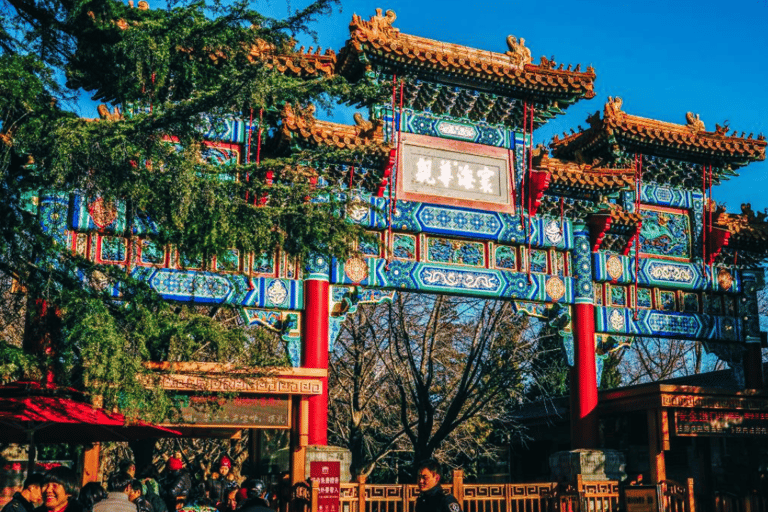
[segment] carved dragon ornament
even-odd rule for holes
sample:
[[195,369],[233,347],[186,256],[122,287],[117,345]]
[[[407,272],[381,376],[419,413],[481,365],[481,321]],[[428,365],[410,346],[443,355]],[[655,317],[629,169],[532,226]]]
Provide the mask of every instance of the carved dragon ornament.
[[704,123],[700,118],[699,114],[695,114],[691,112],[686,112],[686,125],[692,133],[704,132],[706,129]]
[[397,17],[395,12],[387,9],[386,13],[382,14],[382,9],[376,8],[376,15],[372,16],[370,20],[366,21],[362,19],[359,15],[353,14],[352,20],[349,26],[350,34],[353,35],[358,31],[363,33],[367,39],[387,39],[399,37],[400,31],[392,26]]
[[509,49],[506,53],[510,57],[513,64],[514,65],[522,68],[524,65],[532,63],[532,57],[530,49],[525,46],[525,39],[520,37],[519,43],[514,35],[509,35],[506,40],[507,45]]

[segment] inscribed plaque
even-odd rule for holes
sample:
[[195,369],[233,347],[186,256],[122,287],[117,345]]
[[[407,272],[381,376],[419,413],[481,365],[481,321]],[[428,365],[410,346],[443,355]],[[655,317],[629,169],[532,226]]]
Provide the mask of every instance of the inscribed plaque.
[[198,396],[178,395],[177,400],[179,417],[167,424],[177,426],[181,425],[201,427],[234,428],[287,428],[290,424],[290,398],[285,395],[253,397],[241,397],[230,399],[217,398],[206,396]]
[[403,137],[402,151],[397,180],[398,197],[408,200],[511,212],[513,208],[510,190],[510,152],[506,150],[472,143],[452,141],[406,133]]

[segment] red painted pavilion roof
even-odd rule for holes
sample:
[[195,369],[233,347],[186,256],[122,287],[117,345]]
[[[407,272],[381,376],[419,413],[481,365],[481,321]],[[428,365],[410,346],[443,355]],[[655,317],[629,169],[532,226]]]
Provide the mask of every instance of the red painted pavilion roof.
[[660,121],[627,114],[621,109],[622,102],[620,98],[609,98],[604,108],[602,120],[597,112],[588,118],[590,128],[561,138],[556,136],[551,143],[554,156],[572,158],[578,153],[591,156],[612,150],[612,146],[621,143],[636,152],[669,157],[696,163],[724,163],[735,167],[745,166],[748,162],[765,159],[766,142],[762,134],[754,139],[752,134],[746,137],[734,131],[729,135],[727,126],[723,127],[716,125],[716,131],[707,131],[703,122],[695,115],[691,113],[686,114],[687,124],[683,125]]
[[396,16],[391,10],[382,15],[378,8],[377,14],[367,21],[355,14],[350,25],[350,37],[345,48],[339,53],[338,73],[348,75],[371,70],[370,56],[374,56],[391,67],[405,68],[411,71],[451,75],[476,86],[479,81],[493,84],[494,88],[524,97],[567,98],[571,101],[581,98],[594,98],[595,71],[590,67],[583,73],[578,66],[575,70],[566,69],[543,57],[538,65],[532,63],[530,50],[524,46],[524,39],[517,40],[512,35],[507,38],[509,52],[497,53],[405,34],[392,26]]

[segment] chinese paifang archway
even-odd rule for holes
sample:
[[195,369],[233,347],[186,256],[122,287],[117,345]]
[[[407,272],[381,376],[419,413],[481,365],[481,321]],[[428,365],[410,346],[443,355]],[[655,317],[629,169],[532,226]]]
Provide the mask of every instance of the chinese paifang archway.
[[[251,324],[281,325],[294,367],[306,369],[314,385],[289,392],[301,395],[300,423],[308,426],[308,444],[327,445],[327,354],[343,319],[358,303],[387,301],[395,290],[467,295],[514,301],[519,309],[544,318],[551,307],[565,320],[561,338],[572,368],[572,448],[597,447],[597,379],[603,353],[642,335],[705,341],[711,351],[743,371],[745,387],[762,387],[757,291],[764,285],[761,264],[768,255],[768,224],[746,205],[739,214],[722,212],[711,198],[712,186],[735,175],[738,168],[765,158],[766,140],[717,128],[710,132],[696,115],[687,113],[685,125],[662,122],[627,114],[619,98],[609,98],[602,111],[588,117],[589,128],[551,141],[550,150],[533,144],[532,132],[578,100],[594,98],[594,70],[560,65],[545,58],[535,65],[522,41],[509,36],[507,53],[495,53],[403,34],[393,27],[394,12],[379,13],[367,21],[355,15],[350,25],[350,38],[338,55],[331,51],[277,56],[257,51],[253,54],[283,72],[311,79],[338,74],[354,82],[365,74],[393,87],[393,102],[370,106],[369,121],[356,114],[354,126],[315,120],[312,106],[284,105],[281,128],[262,150],[278,154],[299,147],[334,146],[357,154],[355,162],[339,162],[334,168],[358,200],[348,216],[377,235],[381,246],[361,244],[357,254],[344,262],[318,255],[300,265],[280,255],[221,254],[211,269],[185,269],[171,248],[153,245],[150,228],[119,214],[107,219],[93,217],[98,209],[75,197],[72,213],[57,219],[45,213],[70,197],[46,197],[40,203],[41,219],[75,249],[97,262],[124,265],[151,284],[166,300],[240,305]],[[247,123],[234,117],[214,124],[225,128],[209,132],[211,158],[227,161],[245,154]],[[138,251],[114,250],[132,243],[131,237],[140,239]]]

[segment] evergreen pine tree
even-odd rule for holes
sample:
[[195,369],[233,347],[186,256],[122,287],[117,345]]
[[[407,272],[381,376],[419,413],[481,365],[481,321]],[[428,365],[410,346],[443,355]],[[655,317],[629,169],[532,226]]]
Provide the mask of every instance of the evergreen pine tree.
[[[341,219],[345,198],[330,186],[314,187],[315,182],[324,183],[324,164],[340,157],[331,153],[292,151],[265,153],[257,164],[255,131],[250,155],[223,168],[204,165],[202,123],[235,114],[258,123],[265,141],[275,132],[284,104],[327,107],[336,102],[358,105],[381,91],[365,79],[352,86],[339,76],[284,74],[275,65],[276,54],[299,60],[293,35],[309,31],[310,23],[328,11],[336,0],[319,0],[279,21],[251,9],[247,2],[174,2],[167,8],[110,0],[6,0],[0,11],[0,192],[0,272],[4,315],[0,345],[0,373],[4,379],[37,378],[48,368],[55,368],[57,384],[84,387],[103,396],[107,406],[119,403],[125,409],[150,407],[157,417],[167,413],[168,398],[158,390],[146,389],[138,378],[148,360],[219,360],[251,366],[277,362],[260,351],[259,337],[211,318],[211,311],[162,301],[146,284],[127,275],[124,266],[99,265],[79,255],[49,225],[64,221],[38,210],[44,196],[76,193],[83,198],[100,198],[106,206],[124,205],[126,219],[143,219],[154,227],[152,237],[157,243],[172,247],[190,261],[206,261],[230,249],[260,254],[280,250],[299,259],[314,251],[343,256],[362,233],[359,227]],[[28,325],[26,336],[19,327],[25,315],[39,322],[42,307],[57,309],[62,328],[47,331],[49,354],[21,349],[24,336],[30,349],[41,338],[40,325]],[[83,120],[71,111],[84,94],[104,103],[101,120]],[[306,179],[308,168],[318,180]]]

